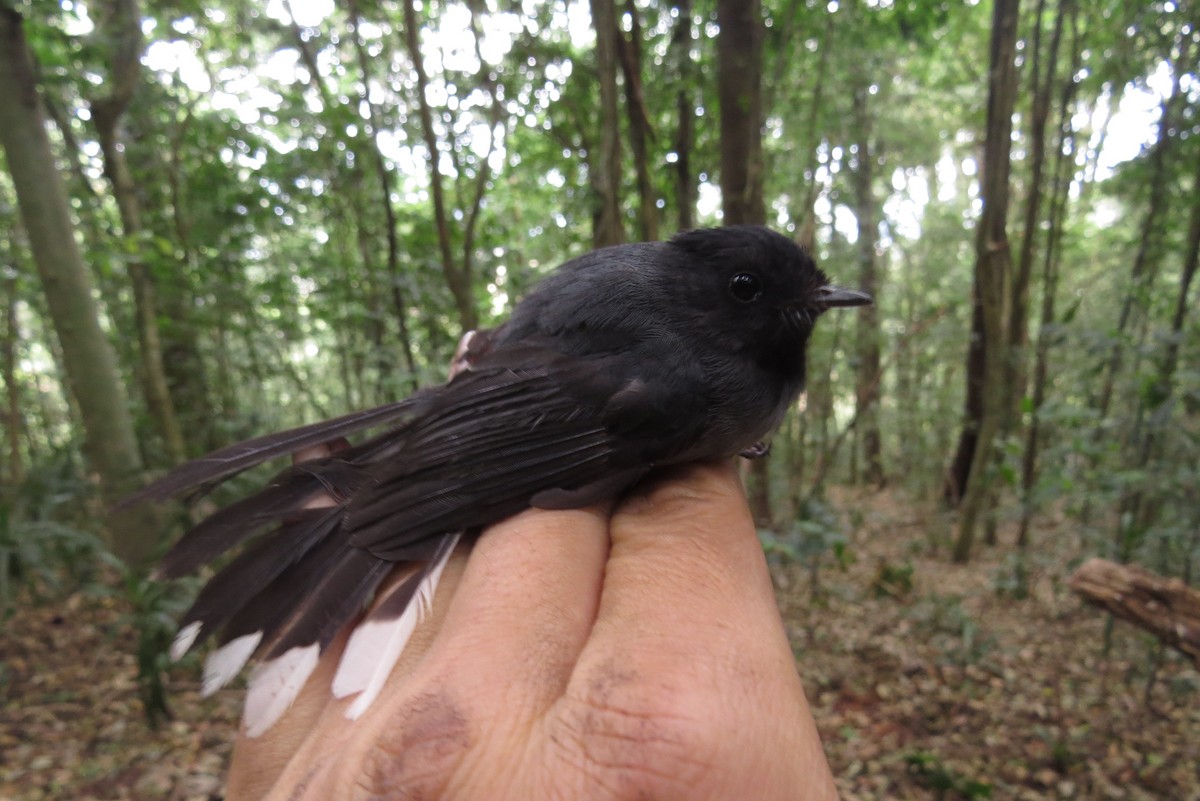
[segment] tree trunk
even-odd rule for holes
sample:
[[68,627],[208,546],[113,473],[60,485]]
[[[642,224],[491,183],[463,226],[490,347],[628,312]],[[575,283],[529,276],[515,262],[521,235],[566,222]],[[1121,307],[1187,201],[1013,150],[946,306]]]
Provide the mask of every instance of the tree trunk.
[[725,224],[765,224],[766,216],[763,193],[762,126],[763,122],[762,93],[763,43],[765,32],[760,0],[717,0],[717,19],[720,31],[717,38],[718,99],[720,106],[720,159],[723,220]]
[[814,209],[820,188],[817,178],[821,158],[820,147],[823,134],[820,122],[831,52],[834,50],[835,14],[826,14],[824,27],[818,45],[818,62],[813,72],[813,86],[808,99],[804,137],[800,140],[804,155],[803,179],[805,184],[805,193],[796,195],[801,199],[793,211],[793,217],[798,223],[797,240],[804,248],[814,251],[817,223]]
[[282,0],[282,5],[288,17],[290,29],[298,52],[308,74],[307,83],[318,91],[321,101],[321,107],[325,110],[331,110],[337,105],[334,98],[322,79],[320,69],[314,52],[304,31],[296,20],[296,16],[292,6],[290,0]]
[[654,241],[658,239],[658,217],[657,198],[648,163],[647,139],[653,136],[644,97],[642,78],[642,32],[637,9],[633,0],[626,0],[625,13],[631,18],[631,29],[627,37],[618,30],[622,72],[625,84],[625,102],[628,121],[629,140],[634,162],[639,199],[638,214],[639,237],[641,241]]
[[[1191,195],[1193,199],[1185,252],[1171,328],[1152,383],[1139,392],[1138,422],[1124,464],[1135,473],[1146,473],[1158,453],[1164,432],[1177,433],[1171,422],[1171,403],[1174,392],[1174,378],[1178,363],[1179,344],[1184,338],[1184,326],[1190,304],[1188,300],[1200,255],[1200,156],[1196,161]],[[1118,516],[1118,554],[1122,561],[1130,559],[1138,532],[1148,531],[1161,506],[1156,495],[1157,480],[1149,480],[1132,489],[1120,500]]]
[[189,107],[172,135],[170,153],[158,155],[168,185],[170,214],[174,237],[180,253],[179,268],[162,285],[162,311],[169,323],[163,328],[163,365],[169,390],[188,450],[193,454],[214,450],[224,444],[219,428],[215,423],[211,384],[201,348],[199,330],[193,312],[196,304],[190,277],[196,273],[196,253],[192,235],[187,170],[182,149],[194,118],[194,108]]
[[[867,106],[869,94],[869,79],[860,75],[853,90],[853,113],[857,153],[853,181],[855,196],[855,212],[858,223],[859,288],[878,298],[877,274],[878,206],[873,184],[876,154],[872,137],[872,117]],[[863,308],[857,318],[857,346],[858,354],[855,421],[863,461],[865,481],[878,488],[885,483],[877,399],[878,388],[881,382],[881,333],[877,306],[872,304]]]
[[420,28],[413,0],[404,0],[405,41],[416,76],[416,92],[424,142],[428,153],[432,201],[443,273],[456,305],[461,329],[465,332],[478,327],[478,318],[471,285],[471,276],[454,262],[452,240],[447,217],[442,175],[439,164],[439,148],[427,95],[428,82],[419,45]]
[[993,444],[1001,427],[1008,395],[1006,363],[1007,338],[1005,334],[1006,307],[1010,297],[1012,258],[1007,235],[1012,117],[1016,92],[1016,73],[1015,62],[1019,0],[995,0],[990,53],[988,105],[982,183],[983,210],[976,234],[976,261],[975,280],[983,333],[983,411],[960,512],[959,528],[953,555],[955,562],[964,563],[969,558],[980,513],[987,495],[987,467],[992,458]]
[[[17,314],[17,277],[15,273],[0,276],[0,297],[3,303],[3,328],[0,332],[0,378],[5,388],[4,428],[6,441],[3,446],[7,452],[7,466],[4,470],[4,462],[0,462],[0,486],[20,484],[24,477],[23,461],[20,445],[21,434],[23,429],[20,386],[16,376],[17,348],[19,337]],[[11,251],[13,247],[11,241],[4,246]]]
[[[720,112],[720,177],[724,225],[765,224],[766,218],[763,191],[762,128],[763,122],[762,99],[763,45],[765,29],[760,0],[718,0],[717,77]],[[768,456],[751,461],[748,492],[751,509],[758,526],[766,526],[772,523]]]
[[[24,35],[21,17],[11,8],[0,5],[0,136],[50,313],[61,347],[67,383],[79,407],[85,433],[85,454],[99,481],[104,498],[111,503],[130,491],[141,476],[142,466],[126,397],[117,369],[115,354],[99,322],[91,280],[75,238],[65,186],[55,164],[32,71],[32,58]],[[138,507],[109,515],[108,530],[114,553],[132,566],[143,567],[153,557],[160,530],[158,515],[151,507]]]
[[[408,305],[404,293],[399,258],[399,246],[396,215],[392,197],[392,179],[378,141],[378,112],[370,98],[370,61],[360,32],[361,18],[358,0],[350,0],[347,5],[350,17],[352,39],[356,51],[363,89],[361,100],[368,112],[366,129],[372,161],[379,184],[380,206],[384,214],[387,249],[385,274],[388,282],[393,309],[396,318],[401,350],[408,373],[407,385],[412,392],[418,388],[417,372],[412,344],[407,325]],[[391,360],[385,356],[388,348],[379,348],[381,353],[374,354],[382,371],[389,369]],[[394,397],[396,381],[384,379],[385,396]]]
[[1096,405],[1099,412],[1099,421],[1102,426],[1109,411],[1117,375],[1120,370],[1123,349],[1121,341],[1135,314],[1143,309],[1147,301],[1147,291],[1155,276],[1162,249],[1162,221],[1169,196],[1168,153],[1173,143],[1172,128],[1177,107],[1181,101],[1180,68],[1187,63],[1191,35],[1178,34],[1177,40],[1179,47],[1179,56],[1170,67],[1173,78],[1171,93],[1162,100],[1157,140],[1149,158],[1149,194],[1138,247],[1131,268],[1129,289],[1122,303],[1112,346],[1105,365],[1100,394]]
[[1166,349],[1160,370],[1160,378],[1163,382],[1156,394],[1164,399],[1170,395],[1170,385],[1177,367],[1180,344],[1183,340],[1184,323],[1188,310],[1195,306],[1189,300],[1190,287],[1195,276],[1200,258],[1200,153],[1198,153],[1193,178],[1191,191],[1192,203],[1185,254],[1183,260],[1180,285],[1171,327],[1171,334],[1167,339]]
[[1031,80],[1033,95],[1030,123],[1030,171],[1020,246],[1013,282],[1013,300],[1008,323],[1009,371],[1012,393],[1008,411],[1009,429],[1015,422],[1024,385],[1022,376],[1023,354],[1028,342],[1027,314],[1029,293],[1044,184],[1044,171],[1046,148],[1046,126],[1050,115],[1052,90],[1057,78],[1057,63],[1065,18],[1072,0],[1058,0],[1049,46],[1043,60],[1041,28],[1046,0],[1039,0],[1032,40],[1032,71]]
[[1029,544],[1029,530],[1033,512],[1033,491],[1036,479],[1041,430],[1040,414],[1047,394],[1049,355],[1053,337],[1061,237],[1070,191],[1075,149],[1071,120],[1076,86],[1074,75],[1078,68],[1080,50],[1075,9],[1073,3],[1070,14],[1073,37],[1071,65],[1062,81],[1058,114],[1059,121],[1045,241],[1042,248],[1042,301],[1034,364],[1030,422],[1027,432],[1023,456],[1021,485],[1022,505],[1016,545],[1023,548]]
[[483,35],[480,18],[486,11],[486,3],[482,0],[468,0],[469,15],[469,27],[472,33],[475,55],[481,67],[480,79],[489,97],[488,113],[489,135],[487,151],[479,160],[471,190],[470,203],[465,209],[465,216],[462,252],[462,266],[467,275],[472,275],[474,260],[476,235],[483,208],[483,201],[491,176],[491,158],[497,152],[499,135],[497,129],[501,127],[504,120],[504,110],[495,72],[486,65],[482,50]]
[[110,44],[108,82],[109,94],[92,102],[90,106],[103,157],[104,172],[111,184],[122,224],[124,244],[131,257],[128,268],[134,298],[142,384],[147,403],[170,464],[180,464],[186,457],[186,450],[165,374],[158,320],[158,307],[153,276],[142,255],[142,221],[137,189],[126,158],[127,143],[123,139],[122,121],[132,100],[140,77],[140,59],[142,50],[141,13],[137,0],[113,0],[100,16],[99,39]]
[[[959,435],[954,455],[944,477],[943,496],[945,503],[951,507],[959,507],[966,488],[978,439],[979,426],[983,416],[984,335],[983,318],[978,280],[974,277],[971,294],[972,314],[967,346],[963,416],[963,425]],[[955,167],[955,189],[965,194],[969,191],[968,182],[960,167]]]
[[983,316],[978,281],[974,281],[972,292],[972,314],[966,363],[963,426],[960,432],[955,453],[946,473],[943,491],[944,500],[949,506],[956,507],[960,505],[968,482],[978,441],[979,427],[983,416],[984,354]]
[[[401,343],[409,369],[409,384],[416,386],[407,333],[407,305],[403,301],[399,275],[391,272],[391,259],[399,254],[392,250],[395,232],[388,176],[383,172],[384,210],[388,265],[382,273],[376,267],[376,246],[377,224],[368,217],[359,183],[362,179],[361,166],[370,161],[379,172],[382,162],[376,143],[375,123],[377,111],[369,99],[369,74],[363,63],[363,49],[358,27],[360,16],[358,3],[348,3],[351,24],[350,35],[358,57],[363,89],[361,102],[368,110],[367,124],[359,128],[360,135],[353,137],[354,166],[346,172],[344,184],[337,172],[331,176],[332,194],[345,199],[352,214],[346,225],[352,228],[364,285],[363,300],[368,318],[361,332],[370,358],[369,366],[359,347],[359,332],[342,326],[338,333],[343,365],[353,360],[355,369],[342,375],[345,405],[350,408],[367,403],[396,399],[395,364],[388,342],[383,296],[388,293],[400,329]],[[295,46],[305,67],[306,83],[318,93],[322,110],[330,111],[340,104],[323,79],[310,38],[296,20],[290,0],[282,0]],[[375,401],[368,400],[365,394],[368,366],[374,369]],[[347,268],[344,281],[352,282],[359,279]],[[343,263],[350,265],[353,260],[343,253]]]
[[[1013,275],[1008,313],[1004,359],[1006,396],[999,434],[1002,439],[1014,435],[1020,420],[1020,409],[1026,382],[1026,352],[1028,345],[1028,308],[1033,259],[1044,181],[1046,126],[1050,111],[1051,88],[1054,84],[1065,10],[1070,0],[1058,1],[1049,46],[1044,48],[1042,32],[1046,0],[1038,0],[1033,22],[1030,84],[1033,94],[1030,118],[1030,170],[1023,214],[1023,224],[1019,253]],[[992,483],[987,494],[985,541],[988,546],[997,544],[999,522],[997,512],[1000,490],[998,484]],[[998,451],[994,462],[998,468],[1003,456]]]
[[695,136],[695,105],[691,83],[693,79],[694,65],[691,54],[694,37],[694,25],[692,15],[692,0],[678,0],[674,5],[677,15],[670,45],[676,67],[676,79],[678,83],[676,94],[676,128],[673,146],[676,157],[674,171],[676,187],[677,217],[678,230],[688,230],[695,227],[695,212],[698,199],[698,184],[691,166],[691,159]]
[[593,194],[593,246],[597,248],[622,243],[626,239],[621,217],[620,200],[621,175],[620,138],[616,75],[617,67],[616,49],[618,33],[614,0],[589,0],[596,39],[596,65],[600,96],[599,143],[597,152],[588,151],[589,180]]

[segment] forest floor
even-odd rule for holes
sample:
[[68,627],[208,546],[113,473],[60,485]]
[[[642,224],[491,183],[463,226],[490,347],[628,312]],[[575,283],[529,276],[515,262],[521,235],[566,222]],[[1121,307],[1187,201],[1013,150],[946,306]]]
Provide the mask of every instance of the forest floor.
[[[948,523],[894,492],[838,494],[836,502],[856,524],[847,544],[845,567],[825,558],[814,597],[811,571],[796,562],[775,567],[778,594],[813,710],[844,799],[1152,799],[1200,801],[1200,674],[1129,626],[1117,623],[1107,656],[1103,651],[1107,615],[1080,603],[1064,585],[1079,543],[1068,519],[1046,521],[1036,532],[1030,597],[1019,601],[1001,592],[1012,572],[1004,557],[1010,548],[984,549],[973,564],[955,567],[945,559]],[[173,668],[170,678],[173,720],[152,731],[143,718],[135,678],[135,642],[120,604],[80,593],[49,603],[22,602],[0,634],[0,801],[47,799],[220,799],[242,693],[231,689],[200,700],[196,665]]]

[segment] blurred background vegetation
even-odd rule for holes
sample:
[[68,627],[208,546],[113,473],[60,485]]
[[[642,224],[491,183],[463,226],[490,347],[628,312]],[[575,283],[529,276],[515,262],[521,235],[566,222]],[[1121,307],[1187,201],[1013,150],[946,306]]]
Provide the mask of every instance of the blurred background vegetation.
[[[166,3],[132,0],[0,0],[0,279],[0,603],[6,609],[133,568],[121,585],[144,635],[144,671],[155,672],[170,625],[166,602],[139,577],[176,531],[161,509],[108,512],[110,502],[172,465],[238,439],[385,402],[440,379],[462,331],[500,322],[525,289],[556,265],[599,244],[662,238],[692,226],[764,222],[806,244],[836,282],[875,293],[873,312],[827,316],[811,344],[809,392],[747,478],[768,552],[808,566],[816,595],[821,559],[846,562],[848,541],[829,499],[846,486],[887,491],[935,525],[923,534],[937,560],[1002,559],[1008,597],[1023,596],[1049,520],[1075,560],[1095,553],[1195,583],[1200,546],[1200,342],[1193,283],[1200,246],[1200,39],[1194,5],[1182,0],[996,0],[992,3],[901,0],[383,0]],[[911,588],[912,564],[884,565],[875,591],[900,597]]]

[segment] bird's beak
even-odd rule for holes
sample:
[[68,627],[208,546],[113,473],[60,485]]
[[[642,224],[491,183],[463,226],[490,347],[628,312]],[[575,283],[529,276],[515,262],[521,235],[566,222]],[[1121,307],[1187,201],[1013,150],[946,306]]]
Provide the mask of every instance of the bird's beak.
[[873,298],[868,294],[864,292],[832,285],[826,285],[818,288],[813,296],[813,304],[823,310],[836,307],[850,307],[873,304]]

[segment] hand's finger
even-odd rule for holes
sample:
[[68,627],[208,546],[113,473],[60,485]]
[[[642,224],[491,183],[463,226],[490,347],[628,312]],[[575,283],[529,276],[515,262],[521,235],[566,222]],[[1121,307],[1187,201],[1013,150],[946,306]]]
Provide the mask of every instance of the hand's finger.
[[791,661],[791,654],[779,616],[766,563],[734,466],[730,463],[687,466],[660,478],[626,499],[615,511],[611,524],[612,546],[602,598],[589,651],[609,654],[614,648],[644,645],[657,654],[687,660],[698,651],[711,664],[714,643],[724,649],[726,658],[743,659],[747,649]]
[[[531,510],[486,530],[471,553],[428,651],[411,673],[399,677],[394,673],[384,693],[335,751],[345,756],[339,762],[303,776],[292,775],[305,789],[302,798],[332,798],[337,790],[351,784],[361,789],[408,781],[427,782],[438,788],[457,771],[471,746],[471,732],[477,725],[487,732],[485,753],[509,755],[499,773],[507,773],[528,743],[530,725],[562,694],[590,629],[599,596],[607,550],[607,510],[551,511]],[[438,591],[439,605],[449,594]]]
[[583,509],[562,511],[529,510],[488,529],[476,544],[450,605],[444,624],[421,670],[433,676],[452,675],[458,688],[470,692],[476,689],[494,699],[494,706],[521,709],[532,717],[560,694],[591,629],[600,593],[608,547],[607,509]]
[[[625,500],[615,511],[611,523],[612,546],[596,622],[565,697],[564,720],[580,707],[592,715],[603,709],[610,732],[605,742],[638,742],[646,730],[666,732],[663,741],[688,743],[686,766],[709,765],[701,787],[687,795],[696,799],[744,796],[747,776],[755,776],[756,798],[836,799],[836,791],[775,601],[766,562],[733,464],[685,466]],[[661,769],[676,755],[668,744],[664,761],[653,750],[641,756]],[[656,743],[652,736],[643,751]]]

